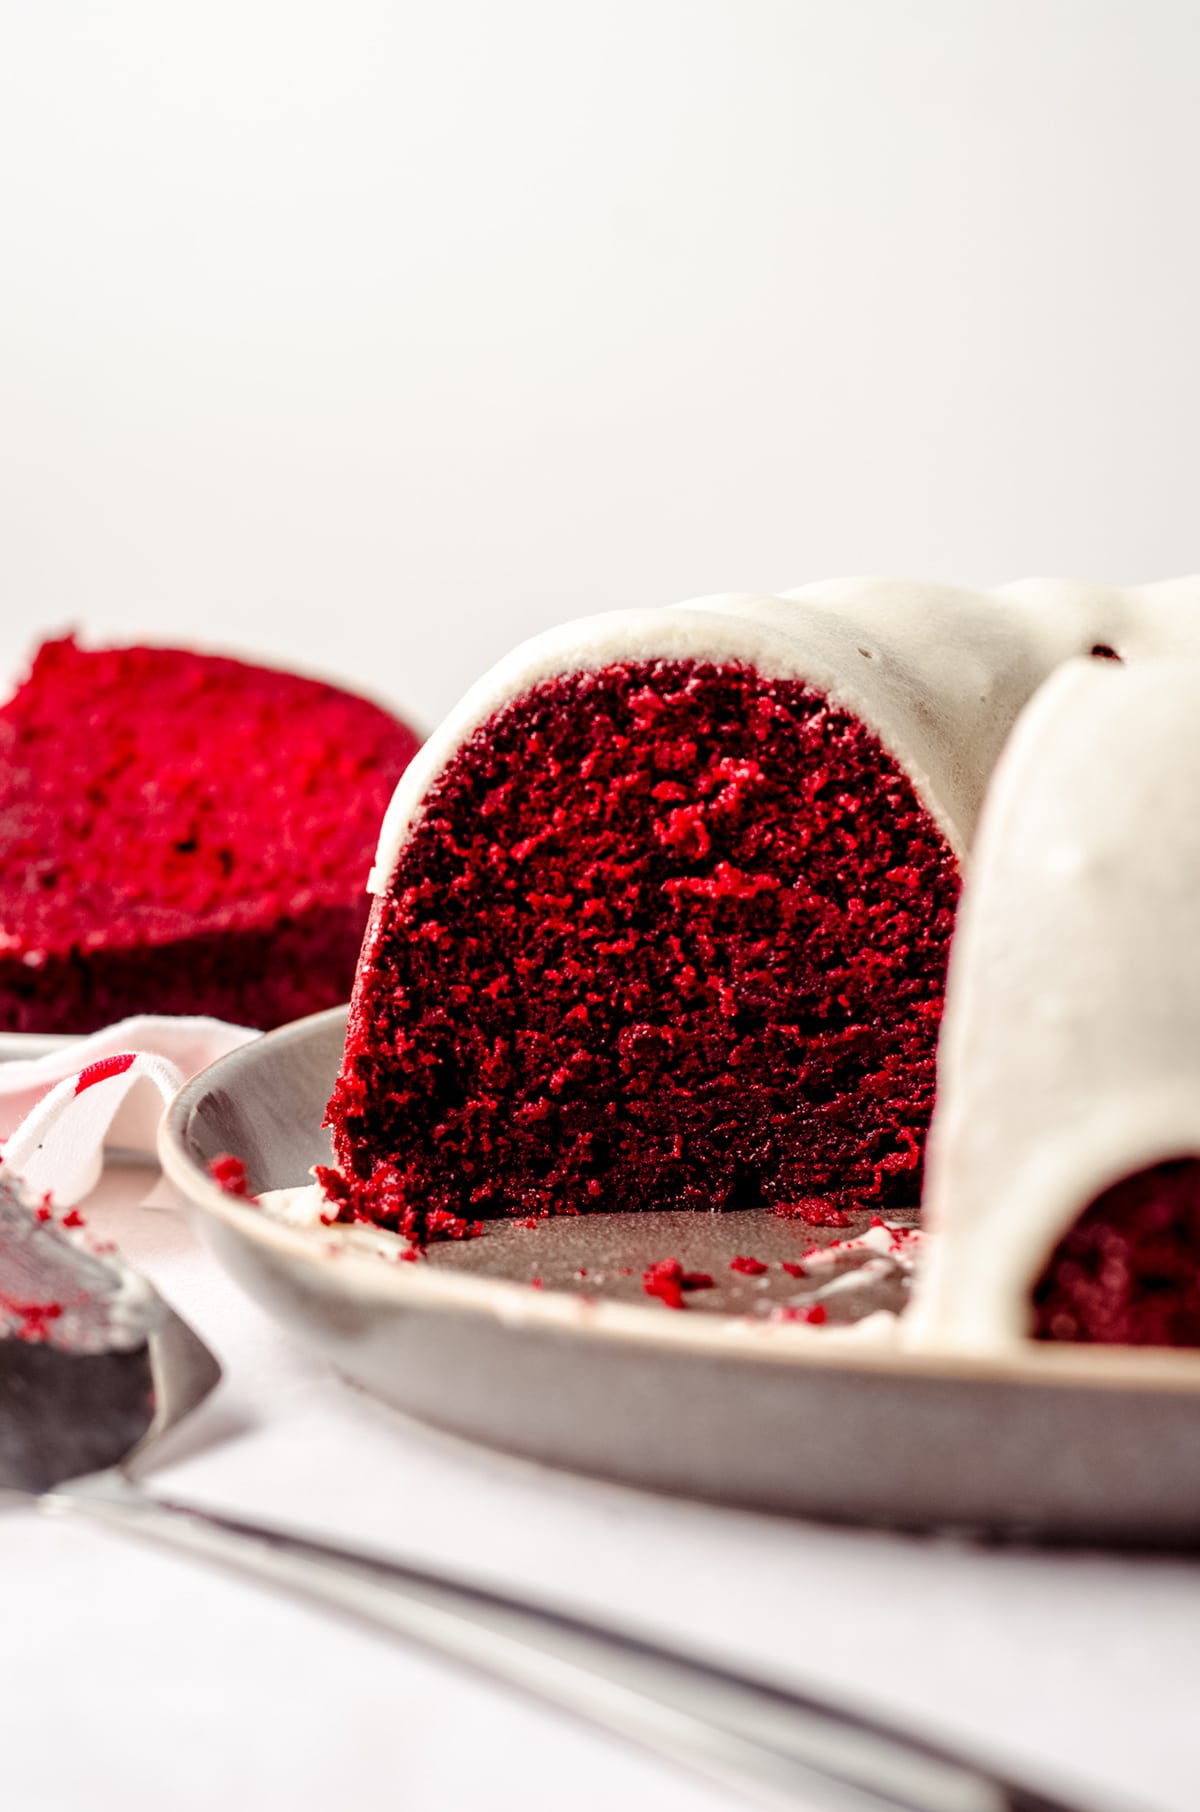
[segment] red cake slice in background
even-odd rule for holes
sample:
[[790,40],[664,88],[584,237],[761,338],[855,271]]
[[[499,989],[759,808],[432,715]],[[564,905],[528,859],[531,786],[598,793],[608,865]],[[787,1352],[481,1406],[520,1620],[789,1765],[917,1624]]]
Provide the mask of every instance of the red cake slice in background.
[[266,1028],[346,999],[369,905],[363,890],[380,815],[417,745],[411,729],[375,705],[324,683],[218,656],[143,647],[85,650],[68,637],[43,646],[25,683],[0,711],[0,1030],[84,1033],[131,1012],[203,1013]]

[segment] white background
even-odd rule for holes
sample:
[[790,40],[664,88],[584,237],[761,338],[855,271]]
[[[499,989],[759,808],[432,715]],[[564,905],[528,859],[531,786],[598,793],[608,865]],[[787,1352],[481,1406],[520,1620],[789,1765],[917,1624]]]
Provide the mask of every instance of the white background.
[[41,629],[64,624],[245,647],[331,670],[391,696],[429,725],[472,677],[522,635],[575,614],[729,589],[775,589],[851,570],[990,583],[1038,571],[1133,582],[1195,567],[1200,294],[1200,8],[1191,0],[479,0],[0,1],[0,663],[9,667]]
[[[333,671],[432,721],[518,636],[584,611],[866,571],[988,583],[1041,571],[1134,582],[1195,568],[1200,358],[1200,5],[1182,0],[503,0],[205,0],[0,0],[0,672],[51,627],[222,644]],[[169,1482],[217,1501],[399,1546],[617,1614],[888,1709],[919,1726],[1181,1812],[1196,1807],[1200,1575],[1187,1561],[990,1551],[744,1517],[551,1475],[438,1440],[347,1391],[207,1268],[182,1225],[121,1210],[112,1228],[218,1346],[231,1371],[204,1449]],[[1,1518],[0,1708],[6,1804],[31,1812],[256,1806],[260,1812],[704,1809],[733,1803],[464,1678],[302,1609],[107,1538],[11,1515]]]

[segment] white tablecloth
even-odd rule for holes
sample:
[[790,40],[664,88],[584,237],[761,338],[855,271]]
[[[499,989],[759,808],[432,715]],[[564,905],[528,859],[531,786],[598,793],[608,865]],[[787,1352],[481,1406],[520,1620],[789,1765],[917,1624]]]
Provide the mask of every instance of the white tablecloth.
[[[275,1327],[226,1280],[182,1216],[137,1206],[152,1179],[147,1171],[110,1170],[87,1212],[93,1228],[107,1230],[219,1353],[227,1378],[153,1476],[171,1494],[376,1544],[625,1620],[884,1711],[923,1729],[1163,1812],[1195,1812],[1200,1796],[1197,1682],[1200,1678],[1200,1567],[1184,1559],[1007,1550],[806,1525],[666,1500],[546,1470],[459,1443],[407,1420],[340,1382],[322,1361]],[[653,1805],[657,1812],[730,1812],[739,1802],[522,1699],[284,1596],[110,1534],[13,1507],[0,1516],[0,1805],[20,1812],[211,1812],[212,1807],[362,1812],[602,1812]]]

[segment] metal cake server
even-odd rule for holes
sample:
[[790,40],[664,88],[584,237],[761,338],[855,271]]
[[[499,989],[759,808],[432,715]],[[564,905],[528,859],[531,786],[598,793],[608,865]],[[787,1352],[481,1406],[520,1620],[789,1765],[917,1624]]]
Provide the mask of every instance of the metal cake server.
[[1081,1805],[1029,1790],[981,1766],[813,1697],[683,1656],[628,1634],[372,1553],[351,1550],[152,1496],[135,1481],[132,1467],[203,1400],[219,1381],[220,1367],[196,1334],[137,1276],[36,1219],[10,1188],[0,1184],[0,1489],[35,1497],[44,1511],[81,1517],[241,1571],[393,1632],[520,1688],[766,1805],[840,1812],[1085,1812]]

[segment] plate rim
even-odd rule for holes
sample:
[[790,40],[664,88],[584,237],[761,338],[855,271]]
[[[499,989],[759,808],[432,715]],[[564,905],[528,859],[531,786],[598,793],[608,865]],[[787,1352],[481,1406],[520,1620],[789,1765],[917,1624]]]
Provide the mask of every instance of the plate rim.
[[467,1312],[573,1337],[739,1361],[958,1382],[1200,1394],[1200,1349],[1057,1344],[1021,1337],[986,1351],[938,1345],[881,1344],[835,1329],[707,1311],[690,1315],[666,1312],[660,1305],[598,1299],[547,1287],[539,1290],[517,1281],[397,1262],[354,1244],[347,1228],[292,1226],[220,1188],[188,1154],[186,1127],[199,1102],[224,1082],[226,1069],[272,1057],[283,1044],[304,1042],[348,1013],[344,1004],[295,1020],[220,1058],[183,1085],[164,1114],[157,1138],[162,1171],[191,1206],[258,1246],[320,1271],[322,1288],[389,1301],[400,1308]]

